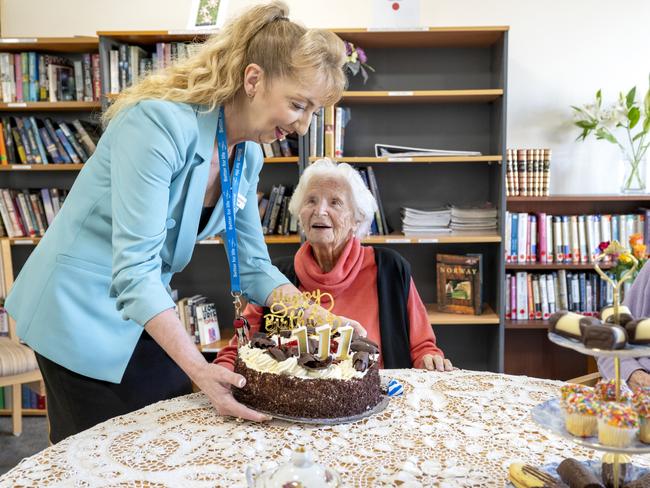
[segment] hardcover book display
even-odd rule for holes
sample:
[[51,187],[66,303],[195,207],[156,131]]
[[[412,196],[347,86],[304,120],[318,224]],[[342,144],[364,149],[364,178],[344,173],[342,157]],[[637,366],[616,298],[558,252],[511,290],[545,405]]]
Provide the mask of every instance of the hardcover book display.
[[460,256],[444,254],[437,254],[436,259],[438,302],[438,308],[441,312],[478,315],[482,314],[481,289],[482,280],[481,271],[481,256]]

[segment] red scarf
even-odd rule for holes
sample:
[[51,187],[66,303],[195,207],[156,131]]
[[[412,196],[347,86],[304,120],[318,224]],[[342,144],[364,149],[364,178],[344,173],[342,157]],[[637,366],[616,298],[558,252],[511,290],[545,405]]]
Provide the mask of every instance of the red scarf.
[[364,253],[359,240],[353,237],[347,243],[333,269],[328,272],[322,271],[315,258],[311,244],[307,242],[297,252],[294,259],[295,272],[304,290],[312,291],[318,289],[331,293],[335,298],[345,292],[355,281],[362,268],[364,257]]

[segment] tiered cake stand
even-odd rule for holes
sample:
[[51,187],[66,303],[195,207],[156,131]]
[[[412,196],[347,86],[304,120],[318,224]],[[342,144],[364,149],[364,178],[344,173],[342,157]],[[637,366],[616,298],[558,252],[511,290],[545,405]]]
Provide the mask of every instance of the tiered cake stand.
[[[571,435],[565,428],[564,415],[560,405],[559,398],[554,398],[534,407],[531,414],[534,421],[555,434],[568,439],[584,447],[592,449],[614,453],[613,471],[614,483],[614,488],[619,488],[620,454],[637,454],[650,453],[650,444],[644,444],[637,439],[630,445],[626,447],[614,447],[605,445],[599,442],[597,436],[583,438]],[[560,346],[572,349],[580,353],[597,357],[613,357],[615,368],[616,399],[620,401],[621,391],[620,364],[621,358],[632,358],[650,356],[650,347],[646,346],[627,344],[624,349],[612,350],[605,350],[585,347],[583,343],[575,339],[571,339],[549,332],[548,337],[554,343]],[[620,289],[623,282],[631,278],[638,265],[638,261],[632,256],[633,266],[621,276],[620,280],[614,280],[605,274],[598,265],[607,255],[621,252],[621,247],[614,241],[611,253],[607,250],[596,258],[594,266],[599,275],[613,286],[613,301],[614,305],[613,322],[619,324]]]

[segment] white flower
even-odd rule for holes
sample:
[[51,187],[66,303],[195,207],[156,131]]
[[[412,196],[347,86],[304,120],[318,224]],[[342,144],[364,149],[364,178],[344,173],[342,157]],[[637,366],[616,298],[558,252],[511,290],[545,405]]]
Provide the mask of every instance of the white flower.
[[351,62],[356,62],[358,58],[358,54],[356,50],[354,50],[350,56],[349,59],[350,57]]

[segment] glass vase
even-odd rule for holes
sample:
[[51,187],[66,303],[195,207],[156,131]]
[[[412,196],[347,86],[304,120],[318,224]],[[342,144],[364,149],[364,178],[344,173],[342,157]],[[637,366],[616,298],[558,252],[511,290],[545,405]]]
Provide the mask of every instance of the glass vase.
[[635,159],[627,155],[625,155],[622,162],[624,171],[623,172],[624,176],[622,182],[621,193],[626,194],[635,194],[646,193],[647,160],[645,155],[639,159]]

